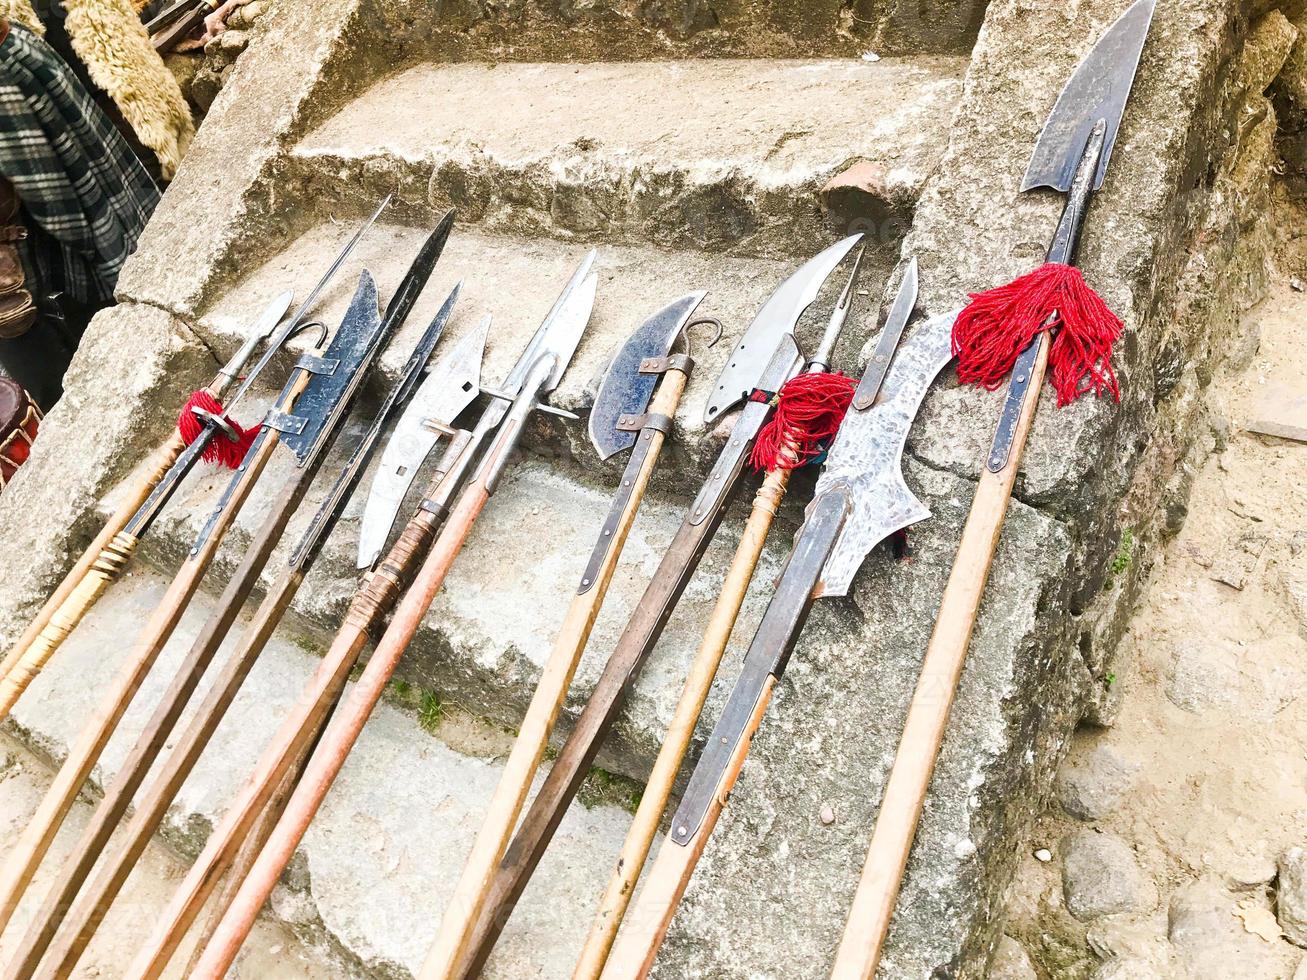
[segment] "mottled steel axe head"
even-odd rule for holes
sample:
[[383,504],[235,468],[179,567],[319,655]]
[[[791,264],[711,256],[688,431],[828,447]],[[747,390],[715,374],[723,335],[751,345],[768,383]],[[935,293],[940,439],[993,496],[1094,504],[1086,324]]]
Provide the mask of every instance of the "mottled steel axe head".
[[588,425],[590,438],[602,460],[635,445],[638,432],[618,429],[618,422],[624,416],[638,416],[646,411],[661,375],[640,373],[640,364],[647,359],[665,357],[706,295],[705,291],[697,291],[675,300],[646,320],[617,351],[606,371],[591,411]]
[[864,410],[850,409],[832,444],[816,488],[816,496],[838,490],[847,500],[847,517],[826,561],[813,598],[846,594],[854,576],[872,548],[890,534],[931,517],[931,512],[909,489],[902,475],[901,460],[909,430],[931,384],[952,358],[951,337],[957,311],[922,322],[898,348],[874,405]]
[[479,394],[483,355],[491,318],[486,315],[475,329],[461,339],[437,361],[405,409],[384,450],[367,499],[359,533],[358,568],[371,568],[380,557],[403,502],[419,469],[440,438],[437,425],[448,427]]
[[766,368],[784,335],[793,335],[800,317],[816,298],[825,281],[864,236],[857,234],[836,243],[813,258],[787,279],[769,298],[732,352],[709,396],[704,415],[705,424],[712,424],[757,388],[760,375]]
[[1046,123],[1037,143],[1022,184],[1022,191],[1045,187],[1068,193],[1092,131],[1100,119],[1105,125],[1105,140],[1094,188],[1102,186],[1154,13],[1155,0],[1136,0],[1102,36],[1068,81]]

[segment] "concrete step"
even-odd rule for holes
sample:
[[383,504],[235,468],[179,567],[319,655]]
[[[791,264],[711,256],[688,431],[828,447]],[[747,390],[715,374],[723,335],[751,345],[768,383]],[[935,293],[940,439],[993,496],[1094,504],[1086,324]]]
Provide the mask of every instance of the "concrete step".
[[628,0],[591,0],[581,3],[535,0],[507,4],[481,0],[440,3],[381,3],[359,30],[370,30],[380,44],[388,42],[423,55],[452,60],[482,59],[517,60],[546,57],[560,60],[639,59],[672,57],[773,56],[856,54],[871,50],[882,54],[968,52],[975,41],[987,4],[986,0],[784,0],[674,0],[656,3],[633,3]]
[[[784,261],[728,257],[642,247],[600,247],[595,266],[600,278],[593,316],[575,358],[551,400],[558,406],[586,413],[612,353],[650,314],[691,289],[709,290],[698,312],[722,320],[724,338],[711,350],[696,330],[696,369],[676,417],[674,437],[664,454],[656,484],[685,495],[688,481],[697,482],[717,452],[721,435],[708,430],[702,419],[707,394],[738,339],[772,291],[806,258]],[[381,358],[378,379],[370,386],[374,396],[393,380],[419,335],[458,279],[463,281],[462,294],[441,349],[475,327],[487,312],[493,315],[482,382],[494,385],[507,374],[588,248],[580,244],[483,234],[457,226],[432,279],[405,327]],[[198,321],[203,340],[224,357],[238,346],[242,332],[272,296],[288,287],[305,296],[339,248],[355,230],[355,224],[324,222],[292,242],[286,250],[250,273]],[[315,314],[333,325],[338,323],[364,266],[377,278],[383,303],[394,291],[427,232],[422,228],[383,224],[368,234],[322,299]],[[625,461],[618,456],[600,468],[582,424],[542,417],[524,440],[528,453],[573,461],[598,486],[612,486]],[[878,300],[889,267],[872,262],[863,267],[862,292],[836,355],[836,366],[855,372],[858,350],[875,328]],[[800,327],[800,337],[811,350],[844,281],[837,273]],[[269,391],[284,378],[288,357],[264,379]],[[825,239],[811,242],[810,254],[825,246]],[[247,421],[254,417],[245,411],[236,414]]]
[[[420,64],[378,82],[297,142],[274,181],[282,190],[321,210],[349,202],[358,213],[386,193],[398,189],[396,213],[415,221],[455,205],[465,220],[489,231],[779,257],[805,253],[822,237],[861,229],[885,253],[895,254],[923,186],[943,151],[966,59],[931,57],[881,60],[737,60],[575,64],[537,63]],[[822,190],[855,163],[844,187]]]

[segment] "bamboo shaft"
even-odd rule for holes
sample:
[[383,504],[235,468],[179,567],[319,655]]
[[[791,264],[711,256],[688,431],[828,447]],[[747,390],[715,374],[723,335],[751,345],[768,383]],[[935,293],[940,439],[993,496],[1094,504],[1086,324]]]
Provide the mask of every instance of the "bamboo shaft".
[[160,447],[150,461],[146,472],[121,502],[118,508],[38,612],[17,642],[9,650],[0,666],[0,678],[5,678],[34,643],[81,582],[91,571],[104,550],[117,537],[180,455],[185,445],[179,432],[174,428],[167,442]]
[[785,493],[791,470],[778,467],[769,472],[758,492],[699,649],[689,671],[671,723],[642,796],[641,801],[593,923],[574,974],[574,980],[593,980],[600,975],[642,870],[721,661],[777,511]]
[[104,592],[120,574],[133,555],[138,543],[138,538],[121,531],[105,546],[81,580],[54,612],[45,626],[8,673],[0,679],[0,721],[6,717],[23,692],[45,666],[49,659]]
[[[245,863],[236,858],[263,814],[276,813],[263,835],[268,838],[284,807],[272,804],[273,792],[306,763],[310,745],[320,732],[332,704],[337,701],[371,630],[391,608],[417,562],[429,547],[440,519],[428,511],[419,509],[365,586],[356,594],[340,631],[307,686],[260,757],[253,772],[206,843],[128,971],[127,977],[159,977],[226,870],[231,869],[228,885],[218,903],[219,910],[229,906],[258,855],[257,848]],[[286,797],[294,787],[293,781],[286,789]]]
[[697,831],[687,844],[681,845],[666,838],[648,875],[639,899],[613,945],[602,975],[607,980],[629,980],[646,977],[651,969],[695,868],[728,800],[771,699],[776,681],[774,676],[769,678],[750,717],[745,736],[739,740],[712,801]]
[[1045,334],[1014,433],[1013,444],[1006,466],[996,474],[985,469],[980,479],[921,669],[920,679],[910,703],[896,759],[889,774],[868,853],[832,971],[832,980],[870,980],[877,968],[947,723],[1024,449],[1032,425],[1047,364],[1049,345]]
[[373,710],[403,653],[430,606],[489,496],[483,483],[477,481],[464,490],[437,541],[399,605],[392,620],[356,685],[337,709],[288,804],[284,814],[192,972],[191,977],[219,980],[231,965],[260,910],[294,852]]
[[[440,930],[420,974],[421,980],[453,977],[470,939],[546,748],[554,725],[586,645],[658,459],[665,437],[661,432],[645,428],[640,437],[650,439],[650,447],[634,480],[634,485],[615,529],[594,585],[574,598],[549,656],[481,828],[442,921]],[[685,373],[673,370],[660,385],[649,412],[670,417],[675,413],[687,381]]]
[[6,926],[48,848],[117,725],[179,621],[225,535],[270,458],[277,441],[269,438],[248,462],[225,509],[199,550],[182,565],[87,725],[83,728],[44,798],[0,869],[0,931]]

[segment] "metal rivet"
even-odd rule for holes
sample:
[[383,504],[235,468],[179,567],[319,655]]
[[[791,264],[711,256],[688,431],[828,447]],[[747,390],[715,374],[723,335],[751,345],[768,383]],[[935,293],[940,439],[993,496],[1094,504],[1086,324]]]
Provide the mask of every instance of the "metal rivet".
[[590,580],[587,578],[583,578],[582,582],[582,586],[587,586],[590,584]]
[[688,828],[685,826],[679,826],[677,831],[678,836],[683,837],[688,834]]

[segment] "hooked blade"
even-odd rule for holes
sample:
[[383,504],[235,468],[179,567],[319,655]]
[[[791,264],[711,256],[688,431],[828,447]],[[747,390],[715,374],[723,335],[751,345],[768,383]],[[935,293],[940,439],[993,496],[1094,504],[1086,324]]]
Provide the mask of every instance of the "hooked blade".
[[704,422],[710,424],[749,395],[758,385],[760,375],[765,369],[784,335],[792,335],[801,316],[816,298],[823,283],[864,236],[857,234],[840,241],[812,258],[786,280],[769,298],[732,352],[718,379],[705,409]]
[[491,318],[486,315],[475,329],[464,337],[437,362],[408,405],[385,448],[366,503],[359,534],[358,569],[371,568],[381,555],[399,510],[420,467],[440,438],[440,433],[426,424],[430,419],[447,426],[476,398],[480,389],[482,359]]
[[1094,185],[1095,190],[1101,188],[1154,13],[1155,0],[1136,0],[1102,36],[1078,67],[1062,91],[1037,143],[1021,187],[1022,192],[1039,187],[1048,187],[1064,193],[1070,191],[1077,167],[1094,127],[1101,119],[1106,126],[1103,150]]
[[931,512],[908,488],[901,472],[901,458],[908,432],[930,385],[952,358],[952,327],[958,313],[954,312],[924,321],[902,345],[894,356],[875,405],[865,410],[850,409],[829,451],[828,458],[817,483],[815,500],[825,493],[842,493],[847,501],[847,517],[823,567],[813,598],[846,594],[854,576],[871,548],[894,532],[931,517]]
[[590,438],[602,460],[635,445],[638,433],[616,428],[622,416],[636,416],[645,413],[661,375],[642,374],[639,369],[644,359],[665,357],[705,296],[706,291],[697,291],[675,300],[646,320],[617,351],[605,374],[590,414],[588,427]]

